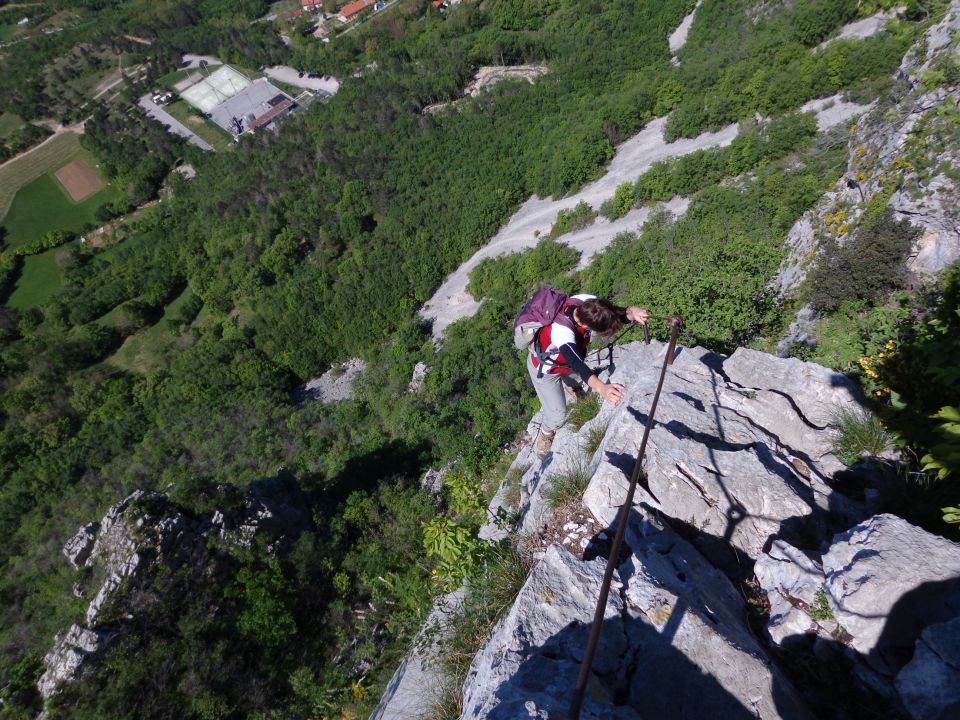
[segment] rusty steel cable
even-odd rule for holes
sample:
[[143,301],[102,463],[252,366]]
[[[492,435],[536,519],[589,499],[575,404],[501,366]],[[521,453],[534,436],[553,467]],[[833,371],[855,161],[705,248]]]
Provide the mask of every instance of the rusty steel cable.
[[642,465],[649,436],[652,429],[656,410],[666,375],[667,367],[672,364],[682,324],[682,318],[678,317],[654,318],[668,321],[672,327],[671,335],[665,356],[656,390],[651,404],[637,457],[631,475],[627,496],[621,508],[620,519],[607,562],[591,630],[568,714],[567,720],[579,720],[587,683],[591,672],[606,608],[613,574],[616,567],[632,507],[636,488],[643,473]]

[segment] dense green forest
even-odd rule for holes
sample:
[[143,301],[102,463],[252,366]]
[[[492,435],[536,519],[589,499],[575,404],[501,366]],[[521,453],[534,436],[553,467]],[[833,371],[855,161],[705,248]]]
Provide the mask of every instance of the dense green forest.
[[[460,577],[434,579],[435,559],[424,554],[422,526],[455,502],[419,490],[424,469],[454,463],[459,476],[487,490],[506,445],[517,438],[533,411],[533,395],[507,330],[518,305],[539,282],[595,292],[688,318],[686,341],[723,351],[778,335],[792,307],[780,307],[768,284],[783,257],[782,241],[791,225],[846,169],[846,127],[818,135],[812,117],[794,112],[806,101],[842,90],[857,99],[890,92],[893,71],[930,16],[913,4],[888,32],[813,49],[843,23],[891,3],[814,0],[758,5],[748,0],[703,3],[678,67],[671,63],[666,39],[695,4],[692,0],[494,0],[462,3],[441,14],[429,2],[410,0],[325,44],[299,33],[285,46],[258,0],[167,1],[51,0],[44,6],[76,16],[63,31],[6,46],[0,59],[5,86],[0,108],[28,119],[89,117],[83,143],[127,190],[128,201],[105,211],[104,218],[161,196],[127,223],[123,242],[101,249],[72,243],[62,257],[65,286],[48,304],[22,311],[0,306],[0,677],[0,718],[32,717],[41,708],[35,685],[54,636],[82,618],[86,603],[70,593],[76,578],[59,553],[64,539],[135,489],[165,489],[186,513],[207,514],[225,491],[287,469],[307,492],[314,524],[285,556],[219,548],[221,575],[200,578],[187,569],[163,583],[192,587],[190,607],[160,604],[99,661],[98,672],[52,701],[51,717],[355,718],[365,716],[439,589]],[[187,52],[205,52],[250,67],[279,62],[344,78],[337,96],[289,119],[278,132],[246,137],[229,152],[205,154],[174,140],[135,109],[64,105],[50,88],[49,65],[81,45],[113,48],[145,66],[147,74],[126,90],[130,104]],[[578,276],[574,252],[548,240],[528,253],[482,264],[471,278],[471,292],[488,299],[475,317],[451,325],[439,350],[416,312],[449,273],[486,242],[530,194],[561,196],[601,175],[616,146],[654,118],[667,115],[670,137],[689,136],[741,120],[743,133],[732,146],[656,166],[601,211],[615,218],[635,205],[679,194],[692,199],[684,219],[655,215],[640,236],[622,236]],[[438,115],[421,113],[428,104],[456,99],[479,65],[545,62],[550,73],[535,84],[506,83]],[[295,405],[292,393],[304,381],[355,355],[369,362],[353,401]],[[177,345],[149,369],[120,368],[114,358],[124,342],[163,323]],[[949,314],[957,299],[955,280],[921,300],[911,337],[918,354],[941,351],[949,336],[923,328],[924,313]],[[0,300],[22,268],[21,258],[2,259]],[[419,393],[406,390],[417,361],[431,368]],[[193,181],[168,172],[181,159],[197,168]],[[839,301],[880,304],[889,289]],[[909,400],[928,417],[930,397]],[[775,119],[760,128],[757,113]]]

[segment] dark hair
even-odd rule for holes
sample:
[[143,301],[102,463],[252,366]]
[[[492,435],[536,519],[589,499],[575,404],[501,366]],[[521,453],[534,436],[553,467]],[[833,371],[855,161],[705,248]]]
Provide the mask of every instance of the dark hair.
[[603,335],[615,332],[628,321],[626,308],[617,306],[604,299],[595,298],[584,301],[578,309],[578,321],[594,332]]

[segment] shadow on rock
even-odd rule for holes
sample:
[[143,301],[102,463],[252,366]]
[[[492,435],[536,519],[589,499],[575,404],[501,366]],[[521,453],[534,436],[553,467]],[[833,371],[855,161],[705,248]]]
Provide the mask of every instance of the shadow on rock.
[[[718,680],[672,646],[667,627],[662,634],[643,619],[615,618],[605,622],[601,630],[600,650],[620,649],[630,657],[598,657],[588,686],[581,716],[582,720],[636,719],[693,720],[720,718],[727,720],[755,720],[756,714],[721,686]],[[491,720],[514,720],[525,717],[543,717],[559,719],[567,716],[590,628],[586,624],[572,623],[541,646],[530,649],[516,673],[500,686],[496,694],[498,704],[485,717]],[[682,612],[674,611],[679,623]],[[782,717],[799,717],[794,714]]]

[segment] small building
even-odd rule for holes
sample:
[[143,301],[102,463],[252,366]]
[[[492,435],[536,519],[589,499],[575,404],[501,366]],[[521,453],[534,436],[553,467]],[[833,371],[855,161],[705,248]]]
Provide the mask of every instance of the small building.
[[348,22],[353,19],[363,11],[375,4],[376,0],[353,0],[340,9],[339,17],[342,22]]
[[323,4],[321,0],[301,0],[301,6],[303,11],[310,12],[315,12],[322,9]]

